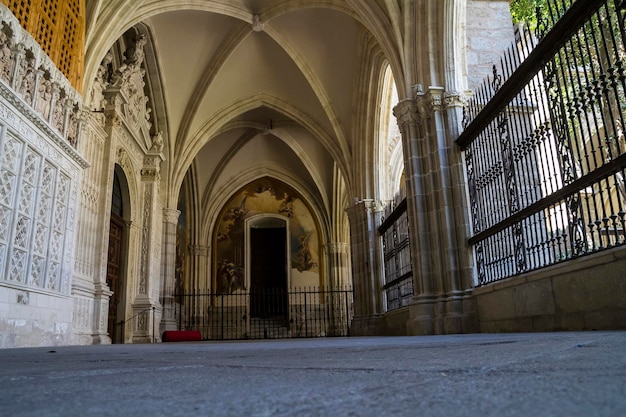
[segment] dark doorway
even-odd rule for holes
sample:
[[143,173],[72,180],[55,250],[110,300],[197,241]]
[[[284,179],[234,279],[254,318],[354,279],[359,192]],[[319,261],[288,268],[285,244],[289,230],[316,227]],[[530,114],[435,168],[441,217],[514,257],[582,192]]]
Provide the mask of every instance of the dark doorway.
[[286,234],[286,227],[267,227],[259,228],[251,227],[250,232],[251,264],[251,291],[250,308],[252,317],[282,317],[287,318],[288,308],[287,279]]
[[113,343],[118,343],[119,333],[118,335],[117,314],[120,301],[121,287],[120,283],[121,279],[122,251],[124,223],[122,218],[112,212],[111,217],[109,233],[109,243],[107,261],[107,284],[113,293],[110,298],[109,302],[108,319],[108,329],[109,335]]
[[125,217],[128,211],[124,203],[128,194],[126,178],[121,168],[116,164],[114,172],[113,186],[111,203],[111,211],[109,235],[109,243],[107,251],[107,274],[106,279],[108,287],[113,294],[110,296],[108,314],[108,332],[111,339],[112,343],[123,343],[124,333],[120,323],[124,317],[124,263],[126,247],[125,224]]

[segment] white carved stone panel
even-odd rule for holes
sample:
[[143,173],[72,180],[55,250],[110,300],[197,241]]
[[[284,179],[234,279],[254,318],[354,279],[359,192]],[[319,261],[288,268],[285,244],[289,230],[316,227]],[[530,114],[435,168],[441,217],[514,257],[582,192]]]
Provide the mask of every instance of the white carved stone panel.
[[57,293],[70,294],[73,240],[73,210],[70,204],[76,204],[76,191],[80,172],[67,156],[51,145],[17,113],[0,103],[0,282]]

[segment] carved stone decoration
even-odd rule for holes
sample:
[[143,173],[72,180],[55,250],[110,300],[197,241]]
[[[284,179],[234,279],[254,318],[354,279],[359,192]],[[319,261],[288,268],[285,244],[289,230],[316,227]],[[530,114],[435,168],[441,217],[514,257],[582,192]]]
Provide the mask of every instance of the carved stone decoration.
[[14,59],[12,50],[13,48],[13,40],[11,36],[6,33],[11,30],[5,22],[2,22],[2,28],[0,28],[0,78],[10,84],[14,65]]
[[115,128],[120,128],[122,123],[121,120],[117,114],[113,113],[114,114],[107,114],[105,121],[105,125],[108,126]]
[[113,74],[111,84],[111,88],[115,90],[120,91],[126,100],[126,104],[122,106],[123,110],[122,112],[131,130],[138,131],[143,123],[149,128],[150,110],[147,106],[148,99],[144,93],[144,88],[145,84],[144,79],[145,71],[142,67],[144,56],[143,48],[147,41],[147,37],[143,34],[136,37],[133,45],[128,48],[124,54],[126,58],[124,62]]
[[162,131],[159,131],[157,134],[152,137],[152,145],[150,151],[153,152],[157,153],[161,153],[163,149],[164,143],[162,135]]
[[20,50],[19,55],[21,59],[18,60],[18,68],[15,79],[15,85],[18,92],[22,97],[26,103],[31,104],[34,96],[35,82],[36,75],[35,62],[32,52],[28,50],[24,50],[22,45],[20,45]]
[[155,168],[142,168],[141,171],[141,176],[143,180],[153,181],[157,181],[160,180],[160,176],[159,169]]
[[470,91],[460,92],[445,92],[443,100],[443,104],[445,108],[454,107],[465,107],[467,104],[471,93]]
[[134,171],[132,162],[130,157],[126,151],[122,148],[118,148],[116,156],[116,161],[118,165],[120,165],[125,172],[132,172]]
[[37,89],[38,93],[37,98],[36,109],[40,114],[44,120],[48,121],[50,116],[51,105],[52,99],[52,84],[49,73],[48,74],[46,70],[41,78]]
[[261,32],[264,31],[264,24],[261,20],[260,15],[256,14],[253,17],[252,27],[253,31],[257,32]]
[[65,91],[61,89],[55,88],[53,83],[53,103],[54,101],[53,109],[54,107],[51,123],[52,125],[59,133],[63,134],[64,125],[65,119]]
[[412,125],[416,126],[419,122],[418,109],[416,103],[412,100],[407,99],[399,102],[393,109],[393,113],[397,120],[398,125],[401,130],[405,130],[408,126]]
[[77,147],[78,140],[79,126],[79,117],[80,111],[75,107],[70,113],[67,130],[67,139],[73,147]]
[[189,247],[188,247],[190,255],[195,256],[205,256],[203,257],[209,256],[209,248],[208,246],[198,245],[189,245]]
[[430,110],[436,112],[440,112],[443,108],[443,103],[444,87],[429,87],[428,98],[430,106]]
[[146,294],[147,282],[149,278],[148,276],[149,238],[151,215],[151,188],[146,188],[144,195],[143,223],[141,241],[141,268],[139,280],[139,294]]
[[180,216],[180,211],[176,209],[163,209],[163,222],[166,223],[173,224],[177,224],[179,216]]
[[112,54],[109,52],[104,59],[99,67],[93,83],[89,98],[89,108],[94,111],[102,111],[106,104],[106,101],[103,92],[108,87],[109,69],[109,65],[112,60]]

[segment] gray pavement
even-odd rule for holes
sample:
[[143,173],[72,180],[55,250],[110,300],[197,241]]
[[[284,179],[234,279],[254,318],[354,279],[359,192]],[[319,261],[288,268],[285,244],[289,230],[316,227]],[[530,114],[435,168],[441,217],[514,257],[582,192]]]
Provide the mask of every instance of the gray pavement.
[[0,350],[0,416],[626,416],[626,332],[582,332],[578,333],[556,333],[321,339],[232,342],[211,342],[10,349]]

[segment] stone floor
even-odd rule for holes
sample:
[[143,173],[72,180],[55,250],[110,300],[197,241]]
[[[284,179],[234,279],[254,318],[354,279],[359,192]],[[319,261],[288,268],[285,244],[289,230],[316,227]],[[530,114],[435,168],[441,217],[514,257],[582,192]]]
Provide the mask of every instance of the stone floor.
[[233,342],[214,342],[10,349],[0,350],[0,416],[420,416],[626,416],[626,332],[583,332],[577,333],[499,334],[410,337],[317,339]]

